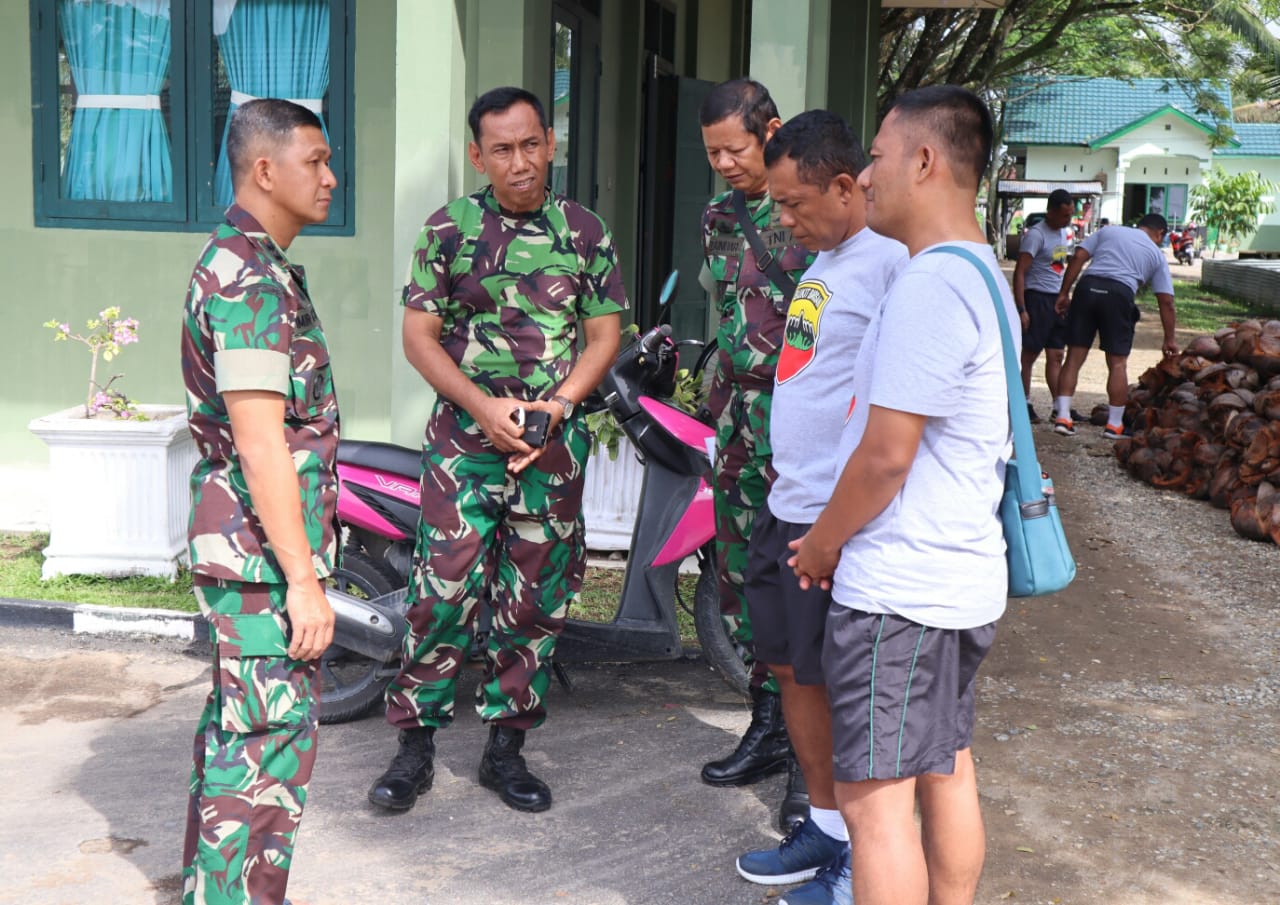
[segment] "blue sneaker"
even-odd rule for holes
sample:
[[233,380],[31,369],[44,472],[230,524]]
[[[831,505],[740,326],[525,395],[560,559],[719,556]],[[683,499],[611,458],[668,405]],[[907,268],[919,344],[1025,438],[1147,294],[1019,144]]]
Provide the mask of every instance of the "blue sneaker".
[[737,872],[745,879],[756,884],[769,885],[796,883],[813,879],[822,868],[832,863],[849,848],[849,843],[829,837],[807,818],[793,827],[776,848],[749,852],[739,857],[736,862]]
[[853,905],[851,858],[851,852],[847,844],[841,854],[833,861],[819,870],[815,877],[811,881],[788,892],[778,900],[778,905]]

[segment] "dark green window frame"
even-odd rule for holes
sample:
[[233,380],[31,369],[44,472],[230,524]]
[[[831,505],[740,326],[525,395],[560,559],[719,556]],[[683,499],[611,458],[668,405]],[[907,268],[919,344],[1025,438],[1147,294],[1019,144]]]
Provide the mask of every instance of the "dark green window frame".
[[[203,112],[213,108],[214,57],[212,29],[213,0],[171,0],[172,40],[169,79],[170,142],[173,160],[172,202],[125,202],[61,198],[56,0],[30,0],[32,59],[34,218],[36,227],[187,232],[206,232],[223,221],[223,209],[214,202],[214,173],[221,134],[215,135],[213,117]],[[303,234],[354,236],[354,0],[330,0],[330,77],[326,123],[333,155],[331,165],[339,182],[326,224],[306,227]]]

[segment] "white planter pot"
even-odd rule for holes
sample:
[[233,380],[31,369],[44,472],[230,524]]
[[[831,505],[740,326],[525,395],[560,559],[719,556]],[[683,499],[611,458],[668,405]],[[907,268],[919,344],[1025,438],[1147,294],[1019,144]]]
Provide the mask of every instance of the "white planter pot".
[[630,550],[632,534],[643,484],[644,470],[637,458],[635,447],[626,436],[622,436],[617,458],[612,461],[605,450],[589,456],[586,467],[583,508],[588,549],[601,551]]
[[182,406],[142,405],[138,408],[152,418],[148,421],[86,419],[80,406],[32,420],[28,428],[48,445],[50,457],[50,545],[44,550],[43,579],[68,573],[113,576],[144,575],[176,578],[178,563],[186,561],[187,527],[190,509],[189,478],[198,458]]

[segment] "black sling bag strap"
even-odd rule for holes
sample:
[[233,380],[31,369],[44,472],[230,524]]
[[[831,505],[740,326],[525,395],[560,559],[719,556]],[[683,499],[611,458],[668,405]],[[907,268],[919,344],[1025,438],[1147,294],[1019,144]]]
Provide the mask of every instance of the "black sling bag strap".
[[732,195],[734,211],[745,238],[755,256],[757,269],[767,274],[772,282],[783,292],[785,299],[789,302],[796,290],[796,283],[778,263],[772,252],[765,248],[761,238],[747,211],[745,193],[736,189]]

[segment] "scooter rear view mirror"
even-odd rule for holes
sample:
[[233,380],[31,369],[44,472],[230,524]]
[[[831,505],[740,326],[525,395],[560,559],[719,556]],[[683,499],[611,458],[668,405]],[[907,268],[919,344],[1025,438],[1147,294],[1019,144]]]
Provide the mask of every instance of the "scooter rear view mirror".
[[678,271],[673,270],[666,279],[660,292],[659,299],[659,311],[654,324],[660,324],[666,321],[673,296],[679,280],[679,275]]
[[678,271],[672,271],[668,276],[662,288],[659,301],[661,305],[665,305],[671,298],[678,284],[679,275]]

